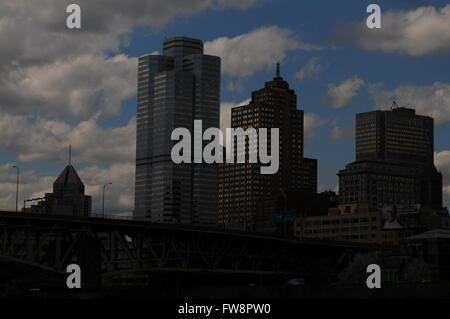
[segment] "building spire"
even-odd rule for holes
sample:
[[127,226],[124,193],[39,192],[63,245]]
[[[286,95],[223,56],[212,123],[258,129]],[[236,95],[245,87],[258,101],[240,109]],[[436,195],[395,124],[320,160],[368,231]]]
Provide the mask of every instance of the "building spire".
[[71,164],[71,144],[69,144],[69,167]]
[[280,78],[281,77],[280,74],[280,62],[277,62],[276,67],[276,78]]

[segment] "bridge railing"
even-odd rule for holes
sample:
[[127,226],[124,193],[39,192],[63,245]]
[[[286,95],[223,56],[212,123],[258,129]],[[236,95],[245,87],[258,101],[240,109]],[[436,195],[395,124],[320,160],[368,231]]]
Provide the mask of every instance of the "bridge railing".
[[89,217],[94,218],[112,219],[117,220],[144,221],[148,221],[148,219],[140,217],[128,216],[121,215],[107,214],[90,214]]

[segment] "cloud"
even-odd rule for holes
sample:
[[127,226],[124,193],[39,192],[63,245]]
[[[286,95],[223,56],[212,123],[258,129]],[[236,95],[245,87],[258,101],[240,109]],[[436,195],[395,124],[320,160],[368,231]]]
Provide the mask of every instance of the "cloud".
[[392,100],[396,100],[399,105],[416,109],[416,112],[420,114],[432,116],[437,124],[442,124],[450,121],[450,84],[448,83],[436,82],[430,85],[421,86],[411,85],[410,84],[401,86],[393,90],[384,90],[382,84],[374,84],[369,86],[369,93],[374,101],[377,108],[383,109],[391,105]]
[[114,213],[126,211],[130,211],[134,209],[134,187],[135,167],[135,163],[117,163],[106,167],[102,167],[95,165],[86,167],[79,171],[80,178],[82,179],[85,184],[86,193],[92,196],[92,212],[97,214],[101,212],[101,205],[103,186],[107,183],[112,183],[112,185],[108,186],[105,198],[105,210],[110,213]]
[[357,76],[353,76],[353,77],[343,81],[339,85],[331,84],[328,85],[328,90],[324,97],[324,102],[325,104],[334,108],[340,108],[349,104],[354,97],[358,95],[358,90],[363,86],[365,82]]
[[17,68],[7,73],[4,79],[4,85],[0,87],[0,109],[9,114],[25,114],[36,113],[68,119],[85,119],[100,111],[103,116],[116,115],[120,113],[122,101],[135,95],[137,79],[137,59],[128,57],[124,55],[117,55],[111,58],[100,55],[92,55],[88,54],[79,56],[66,60],[57,60],[48,64],[23,68]]
[[[85,193],[92,196],[92,212],[97,214],[101,212],[102,189],[104,184],[111,182],[113,183],[108,189],[105,198],[105,207],[106,213],[114,213],[127,211],[131,211],[134,206],[134,172],[135,168],[134,163],[119,163],[104,167],[93,165],[77,171],[85,186]],[[35,170],[25,170],[20,172],[19,199],[19,210],[23,207],[23,199],[39,198],[53,191],[53,183],[58,176],[39,176]],[[16,181],[16,171],[11,168],[14,163],[6,163],[0,167],[0,210],[15,210]]]
[[236,80],[234,80],[230,79],[227,84],[227,85],[226,89],[230,91],[241,92],[244,90],[244,84],[242,79],[240,78]]
[[259,0],[236,1],[232,0],[154,0],[150,1],[134,0],[125,1],[119,0],[80,0],[76,2],[81,8],[82,29],[78,30],[66,28],[66,6],[70,3],[58,0],[16,0],[12,3],[7,1],[0,2],[0,43],[5,44],[0,51],[0,111],[12,114],[27,114],[31,111],[46,115],[57,116],[65,119],[84,120],[101,109],[104,116],[117,115],[122,101],[134,95],[136,90],[136,59],[117,54],[121,48],[128,45],[130,35],[135,27],[146,27],[157,30],[176,18],[195,14],[208,9],[236,8],[245,9],[257,4]]
[[293,31],[275,26],[268,26],[259,28],[248,33],[231,38],[227,37],[221,37],[209,42],[205,42],[205,53],[222,57],[222,74],[238,77],[248,77],[261,70],[274,69],[276,62],[281,61],[286,57],[287,52],[294,50],[303,50],[310,51],[319,49],[319,47],[314,45],[304,43],[294,37]]
[[428,6],[420,7],[410,11],[388,11],[382,13],[382,28],[375,30],[367,28],[365,20],[359,23],[348,25],[334,31],[331,39],[339,41],[349,41],[354,42],[366,50],[375,50],[390,53],[400,53],[412,56],[421,56],[435,54],[450,53],[450,4],[440,8],[436,8],[432,6]]
[[97,123],[98,115],[72,126],[63,121],[51,120],[39,117],[13,116],[6,115],[0,118],[0,130],[2,134],[0,145],[16,155],[19,162],[65,162],[67,158],[67,146],[72,143],[74,162],[79,163],[101,162],[110,163],[125,162],[134,160],[135,152],[135,137],[136,123],[135,118],[131,119],[127,125],[121,127],[103,128]]
[[319,63],[319,59],[317,57],[313,57],[295,74],[296,78],[300,80],[303,80],[307,78],[312,78],[317,79],[319,74],[324,71],[326,67]]
[[72,56],[92,52],[102,52],[106,50],[118,50],[120,46],[128,43],[127,36],[135,26],[160,28],[179,17],[190,16],[210,8],[232,8],[245,9],[257,4],[259,0],[247,0],[243,1],[229,0],[173,0],[169,1],[161,0],[144,1],[138,0],[129,0],[125,2],[121,0],[80,0],[76,2],[81,8],[81,14],[82,26],[81,30],[71,30],[66,27],[66,6],[71,2],[56,0],[36,0],[31,2],[27,0],[16,0],[12,3],[3,0],[0,4],[0,41],[9,44],[1,49],[0,58],[8,56],[8,64],[13,58],[24,61],[32,62],[53,60],[54,57]]
[[320,115],[312,113],[308,113],[304,114],[304,135],[306,143],[309,140],[313,139],[316,135],[316,130],[328,122],[328,120],[321,117]]
[[338,140],[353,136],[354,136],[355,127],[353,123],[352,124],[345,126],[335,126],[330,133],[329,137],[333,140]]

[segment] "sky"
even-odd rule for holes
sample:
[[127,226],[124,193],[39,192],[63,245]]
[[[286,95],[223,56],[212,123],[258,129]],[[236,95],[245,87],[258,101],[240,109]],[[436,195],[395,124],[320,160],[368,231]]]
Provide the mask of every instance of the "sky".
[[[224,128],[229,121],[230,109],[248,100],[252,92],[274,77],[276,62],[281,61],[281,75],[298,94],[298,107],[305,111],[305,156],[319,159],[318,178],[319,190],[337,190],[338,180],[336,174],[354,159],[354,119],[356,113],[389,108],[394,99],[400,106],[414,107],[419,114],[434,116],[435,122],[435,164],[444,175],[444,198],[448,206],[450,202],[450,1],[401,0],[342,1],[328,0],[305,1],[289,0],[60,0],[0,0],[0,210],[15,209],[16,164],[20,169],[19,208],[25,199],[35,198],[51,191],[53,182],[68,162],[68,147],[72,144],[72,162],[86,186],[86,193],[93,196],[93,213],[100,213],[102,185],[110,182],[105,199],[106,212],[113,214],[128,214],[134,209],[135,118],[136,112],[137,57],[144,54],[161,52],[163,39],[174,36],[188,36],[204,40],[206,53],[219,56],[222,60],[221,123]],[[377,3],[381,9],[381,29],[370,29],[366,27],[367,5]],[[68,29],[66,7],[73,2],[81,7],[81,29]]]

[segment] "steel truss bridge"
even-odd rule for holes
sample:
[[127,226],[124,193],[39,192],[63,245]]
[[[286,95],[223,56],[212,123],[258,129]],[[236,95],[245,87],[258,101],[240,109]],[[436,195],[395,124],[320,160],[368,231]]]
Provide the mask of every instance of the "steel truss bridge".
[[42,271],[65,278],[67,265],[74,263],[81,267],[83,282],[91,285],[128,284],[142,283],[154,274],[161,273],[181,273],[215,275],[239,276],[244,275],[289,278],[306,278],[319,271],[324,275],[330,277],[347,265],[355,253],[379,250],[380,247],[360,244],[302,241],[296,238],[289,238],[273,235],[232,231],[215,228],[187,225],[159,224],[129,219],[119,219],[92,217],[76,217],[9,212],[0,212],[0,260],[28,266],[37,271]]

